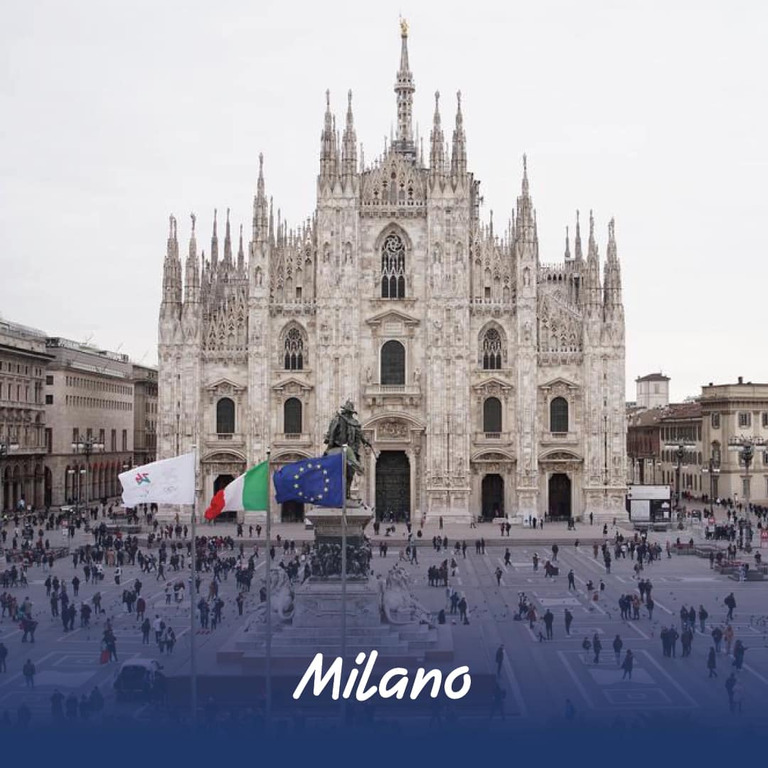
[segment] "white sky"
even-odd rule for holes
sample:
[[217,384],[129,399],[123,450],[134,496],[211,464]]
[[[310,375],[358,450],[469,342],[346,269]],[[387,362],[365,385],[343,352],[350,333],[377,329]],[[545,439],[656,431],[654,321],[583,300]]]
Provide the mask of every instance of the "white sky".
[[699,393],[701,384],[736,380],[768,381],[768,360],[763,339],[765,321],[768,136],[766,5],[749,0],[732,2],[455,2],[316,2],[136,0],[129,2],[4,0],[0,15],[0,311],[9,320],[128,353],[136,360],[155,362],[157,321],[168,214],[178,217],[182,253],[186,252],[190,210],[198,215],[198,244],[208,252],[213,207],[232,209],[232,220],[248,233],[260,151],[264,151],[267,191],[294,225],[313,212],[326,87],[342,125],[348,88],[353,88],[356,130],[368,160],[379,154],[396,116],[393,88],[400,48],[398,14],[408,18],[410,61],[416,82],[415,111],[422,137],[428,138],[436,89],[440,88],[444,130],[452,133],[456,90],[461,89],[470,168],[481,181],[485,219],[492,208],[497,228],[505,225],[519,190],[522,152],[528,152],[532,196],[537,209],[542,263],[562,259],[565,226],[593,207],[603,260],[609,219],[615,215],[627,321],[627,396],[634,400],[634,378],[660,369],[670,377],[673,399]]

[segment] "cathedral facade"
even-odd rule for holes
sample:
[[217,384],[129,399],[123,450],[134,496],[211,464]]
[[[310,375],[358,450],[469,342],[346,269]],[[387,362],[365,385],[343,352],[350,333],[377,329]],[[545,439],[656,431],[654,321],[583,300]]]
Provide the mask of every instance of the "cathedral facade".
[[[415,86],[408,59],[408,31],[403,24],[396,84],[397,132],[381,156],[367,163],[358,150],[350,92],[344,129],[339,133],[328,101],[321,138],[316,211],[303,225],[290,230],[267,197],[261,156],[247,256],[242,229],[235,255],[228,213],[221,256],[215,214],[209,256],[199,255],[194,215],[186,258],[182,265],[175,218],[171,217],[159,320],[159,459],[197,448],[203,504],[224,484],[270,454],[273,467],[322,453],[329,419],[350,398],[373,450],[362,456],[366,474],[358,478],[356,492],[381,515],[421,519],[507,518],[527,524],[532,519],[625,519],[625,339],[620,270],[612,220],[602,274],[591,212],[584,255],[578,214],[572,251],[567,234],[564,259],[548,264],[540,260],[536,220],[524,158],[521,190],[512,219],[503,233],[481,220],[479,183],[467,166],[467,146],[459,93],[450,143],[443,127],[437,93],[427,157],[414,136],[412,111]],[[301,520],[301,504],[273,505],[273,520]],[[265,518],[263,513],[245,513],[245,523]]]

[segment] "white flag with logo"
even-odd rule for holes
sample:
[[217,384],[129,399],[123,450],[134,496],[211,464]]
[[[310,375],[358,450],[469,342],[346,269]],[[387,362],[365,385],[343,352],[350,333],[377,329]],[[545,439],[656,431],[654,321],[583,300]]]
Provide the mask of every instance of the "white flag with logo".
[[123,488],[122,500],[126,507],[134,507],[140,504],[150,503],[183,504],[195,504],[195,453],[190,453],[177,457],[158,461],[132,469],[118,475]]

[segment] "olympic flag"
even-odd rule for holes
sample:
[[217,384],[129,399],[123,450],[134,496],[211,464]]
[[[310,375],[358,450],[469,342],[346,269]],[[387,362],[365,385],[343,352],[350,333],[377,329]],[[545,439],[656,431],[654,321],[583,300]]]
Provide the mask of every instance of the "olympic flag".
[[147,503],[193,505],[195,501],[195,453],[189,453],[184,455],[155,462],[135,468],[120,474],[119,479],[123,488],[122,501],[127,508]]

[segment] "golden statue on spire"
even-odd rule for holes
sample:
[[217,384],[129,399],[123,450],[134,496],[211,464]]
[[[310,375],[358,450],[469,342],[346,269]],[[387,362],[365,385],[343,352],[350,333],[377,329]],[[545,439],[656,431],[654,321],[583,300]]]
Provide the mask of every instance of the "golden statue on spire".
[[400,17],[400,21],[401,35],[403,37],[407,37],[408,35],[408,25],[406,20],[402,17]]

